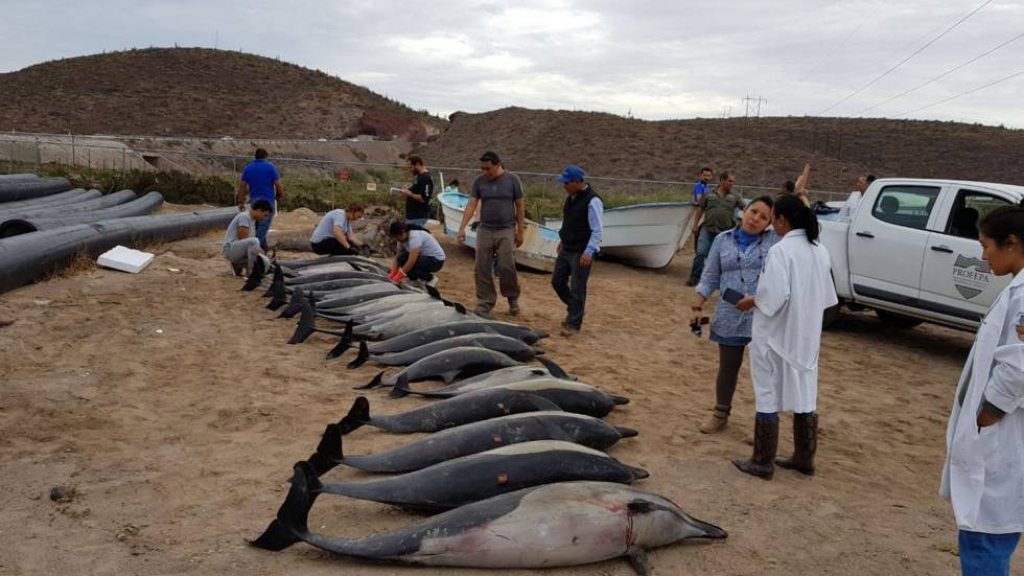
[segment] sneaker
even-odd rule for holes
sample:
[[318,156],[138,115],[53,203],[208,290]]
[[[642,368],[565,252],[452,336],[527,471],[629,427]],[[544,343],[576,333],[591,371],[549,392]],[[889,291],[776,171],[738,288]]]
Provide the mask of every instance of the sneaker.
[[517,299],[509,299],[509,315],[515,317],[519,316],[521,312]]
[[425,283],[426,286],[431,286],[429,287],[436,288],[438,285],[438,278],[434,275],[430,280]]
[[579,335],[581,329],[570,326],[567,325],[561,329],[561,336],[569,338]]

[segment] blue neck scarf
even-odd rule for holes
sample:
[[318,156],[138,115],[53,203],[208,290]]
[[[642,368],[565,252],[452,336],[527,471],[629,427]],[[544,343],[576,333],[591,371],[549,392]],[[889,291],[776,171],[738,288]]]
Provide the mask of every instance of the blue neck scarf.
[[734,237],[739,247],[741,252],[746,252],[749,246],[757,240],[760,236],[760,234],[750,234],[745,232],[741,227],[737,227],[734,234]]

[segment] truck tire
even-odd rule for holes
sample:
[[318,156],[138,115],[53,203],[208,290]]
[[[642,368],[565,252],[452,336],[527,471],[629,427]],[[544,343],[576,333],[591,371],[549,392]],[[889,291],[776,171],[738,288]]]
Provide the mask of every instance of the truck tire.
[[837,322],[841,315],[842,302],[837,304],[824,310],[822,326],[823,330],[828,330]]
[[900,329],[911,329],[923,323],[924,321],[881,310],[875,310],[876,314],[883,324],[889,327]]

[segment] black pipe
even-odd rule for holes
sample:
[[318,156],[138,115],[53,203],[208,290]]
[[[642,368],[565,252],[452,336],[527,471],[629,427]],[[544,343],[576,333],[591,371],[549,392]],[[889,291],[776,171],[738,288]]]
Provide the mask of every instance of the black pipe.
[[100,197],[103,194],[97,190],[86,190],[81,188],[77,188],[64,192],[39,198],[9,202],[0,203],[0,213],[8,213],[20,210],[29,210],[63,204],[71,204],[76,202],[80,202]]
[[161,193],[153,191],[138,199],[107,209],[66,214],[56,217],[37,217],[22,219],[12,219],[0,222],[0,239],[44,230],[48,230],[80,224],[146,215],[158,209],[164,203]]
[[64,178],[46,178],[42,179],[22,181],[18,180],[10,182],[0,182],[0,202],[5,202],[35,198],[51,195],[71,189],[70,183]]
[[30,209],[6,212],[0,210],[0,222],[11,219],[18,218],[41,217],[56,217],[60,215],[105,209],[120,205],[135,199],[137,195],[131,190],[122,190],[117,192],[85,201],[71,204],[64,204],[38,207]]

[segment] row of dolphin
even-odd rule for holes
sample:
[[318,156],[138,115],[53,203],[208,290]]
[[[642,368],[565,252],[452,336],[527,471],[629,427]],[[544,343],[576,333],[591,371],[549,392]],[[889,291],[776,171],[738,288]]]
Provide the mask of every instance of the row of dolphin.
[[[538,568],[582,565],[625,556],[640,575],[650,574],[647,550],[691,538],[725,539],[725,530],[690,516],[668,499],[628,486],[649,476],[645,470],[622,463],[604,452],[622,439],[637,436],[636,430],[612,425],[601,419],[628,399],[573,379],[535,345],[548,335],[525,326],[476,316],[428,286],[422,289],[389,281],[386,266],[360,256],[334,256],[310,260],[258,262],[242,289],[251,291],[266,285],[267,307],[300,322],[289,343],[298,344],[318,333],[339,338],[327,358],[336,358],[355,348],[350,370],[372,362],[386,369],[358,389],[390,388],[390,397],[416,395],[436,400],[410,411],[387,415],[371,414],[369,401],[361,395],[341,420],[328,425],[313,455],[294,465],[290,490],[271,525],[251,544],[275,552],[301,542],[344,556],[422,565],[500,568]],[[308,514],[320,494],[333,494],[437,514],[401,529],[360,538],[333,538],[313,533],[308,526]],[[376,454],[352,455],[344,453],[343,437],[366,425],[394,433],[430,433],[425,437]],[[361,481],[331,482],[321,478],[339,465],[384,477]],[[414,383],[442,379],[444,386],[414,390]],[[338,324],[337,330],[318,327],[320,319]]]

